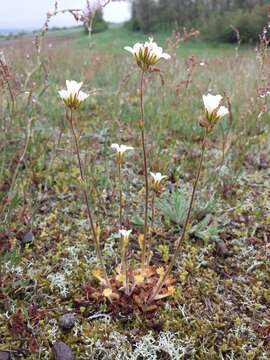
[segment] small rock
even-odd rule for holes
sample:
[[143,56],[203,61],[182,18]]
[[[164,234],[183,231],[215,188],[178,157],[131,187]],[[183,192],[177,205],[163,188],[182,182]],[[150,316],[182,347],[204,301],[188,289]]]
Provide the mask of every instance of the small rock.
[[0,352],[0,360],[10,360],[10,353],[9,352],[1,351]]
[[61,329],[67,331],[67,330],[71,330],[74,327],[75,323],[75,318],[74,314],[68,313],[60,317],[59,321],[59,325]]
[[28,244],[33,242],[34,238],[34,235],[32,231],[30,231],[26,233],[23,237],[21,241],[21,244],[24,245]]
[[58,341],[54,343],[53,347],[53,351],[54,359],[57,360],[75,360],[75,359],[70,348],[63,342],[59,341]]
[[221,240],[216,243],[216,252],[218,256],[225,258],[232,256],[231,252],[229,252],[225,243]]
[[176,185],[174,183],[170,182],[168,182],[167,186],[170,193],[176,191]]
[[204,260],[202,262],[201,260],[200,266],[204,268],[207,268],[208,266],[208,262]]

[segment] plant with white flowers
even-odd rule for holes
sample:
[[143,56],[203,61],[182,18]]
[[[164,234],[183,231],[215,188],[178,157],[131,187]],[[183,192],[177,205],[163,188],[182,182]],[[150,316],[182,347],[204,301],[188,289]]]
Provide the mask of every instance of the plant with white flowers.
[[218,121],[225,116],[229,114],[228,110],[225,106],[221,106],[220,104],[222,99],[222,95],[218,95],[206,94],[208,95],[203,95],[203,99],[205,110],[205,118],[201,123],[202,127],[206,128],[208,132],[211,131]]
[[145,183],[145,197],[144,220],[144,230],[143,237],[141,243],[141,263],[143,269],[147,262],[147,256],[146,252],[147,246],[148,224],[149,191],[148,172],[145,137],[144,126],[145,128],[144,109],[144,78],[146,73],[152,70],[152,67],[156,65],[161,59],[168,60],[172,57],[168,54],[163,52],[162,47],[159,47],[156,42],[153,41],[153,38],[148,38],[150,39],[143,44],[141,43],[137,43],[132,47],[128,46],[124,48],[124,49],[133,54],[138,66],[141,70],[140,83],[140,113],[141,117],[139,123],[139,127],[141,131],[141,138],[143,158],[143,164]]
[[[154,230],[155,208],[155,200],[157,196],[159,196],[162,190],[162,181],[166,179],[168,177],[165,175],[163,175],[159,172],[156,173],[150,172],[151,177],[152,181],[151,184],[152,192],[151,211],[151,234]],[[152,254],[153,254],[151,249],[152,245],[151,237],[148,245],[147,264],[149,264],[151,260]]]
[[[204,117],[200,124],[204,131],[201,148],[201,153],[196,176],[185,221],[180,235],[177,240],[174,252],[167,267],[158,267],[151,264],[155,213],[154,204],[155,198],[161,194],[167,176],[160,173],[150,172],[150,180],[148,174],[144,128],[144,77],[146,72],[151,71],[151,67],[158,63],[162,59],[166,60],[171,57],[167,54],[151,40],[143,44],[135,44],[133,48],[125,48],[133,54],[141,71],[140,92],[140,111],[141,117],[139,123],[141,134],[145,191],[145,199],[143,232],[137,235],[140,251],[141,260],[139,265],[135,262],[128,261],[131,239],[136,236],[130,228],[128,218],[123,218],[122,168],[125,162],[125,153],[135,149],[131,146],[122,144],[112,143],[110,148],[116,153],[116,162],[118,170],[119,190],[119,230],[116,236],[120,243],[120,254],[121,262],[112,275],[108,276],[100,247],[100,228],[94,222],[87,191],[79,148],[79,139],[74,127],[74,114],[88,95],[81,90],[83,84],[72,81],[66,81],[67,89],[58,92],[67,107],[66,118],[70,126],[73,136],[82,185],[82,189],[87,211],[89,223],[91,228],[97,254],[100,264],[100,268],[94,270],[93,275],[99,281],[102,291],[92,288],[88,296],[96,300],[105,299],[112,303],[116,301],[127,308],[136,305],[144,311],[153,311],[157,306],[157,301],[173,294],[175,280],[171,273],[187,231],[195,198],[196,191],[201,173],[208,135],[210,134],[219,120],[229,113],[228,109],[221,105],[222,95],[203,95]],[[151,227],[148,227],[149,190],[152,190],[152,206]]]
[[161,184],[162,180],[166,179],[167,177],[166,175],[162,175],[160,172],[156,173],[150,172],[150,174],[153,180],[152,185],[153,190],[158,193],[161,189]]
[[118,279],[123,281],[123,285],[125,290],[125,293],[128,294],[129,292],[129,283],[128,274],[127,257],[127,253],[129,241],[129,238],[132,232],[132,230],[128,230],[122,229],[118,231],[121,239],[121,264],[120,275]]
[[114,143],[110,145],[112,149],[116,150],[116,160],[118,168],[119,191],[119,223],[121,228],[123,220],[122,218],[123,208],[123,200],[122,181],[122,167],[124,163],[124,155],[126,151],[133,150],[133,147],[124,145],[121,145]]
[[187,229],[189,224],[191,213],[193,207],[195,196],[196,190],[198,185],[202,167],[206,145],[207,135],[213,130],[219,119],[220,119],[229,113],[228,109],[225,107],[220,105],[222,99],[222,95],[218,95],[214,96],[210,94],[206,95],[203,95],[203,100],[205,111],[205,119],[199,123],[204,129],[204,136],[202,141],[200,161],[199,162],[197,173],[193,187],[192,193],[188,210],[186,218],[183,226],[182,233],[179,237],[176,242],[176,248],[169,264],[165,272],[160,278],[158,282],[154,288],[147,301],[148,304],[155,300],[159,295],[159,293],[164,285],[172,270],[176,260],[179,254],[180,248],[185,237]]
[[111,148],[115,150],[116,150],[117,162],[118,164],[123,165],[124,161],[124,156],[125,152],[129,150],[131,150],[135,149],[131,146],[127,146],[122,144],[123,145],[119,145],[115,143],[113,143],[112,145],[111,143]]
[[81,88],[83,84],[83,82],[79,83],[73,80],[69,81],[70,80],[66,80],[66,87],[68,88],[59,91],[59,94],[62,99],[67,107],[71,109],[78,109],[83,101],[87,99],[89,95],[82,91]]
[[149,38],[149,41],[146,41],[144,44],[140,43],[136,43],[133,47],[127,46],[124,49],[132,54],[135,58],[138,65],[143,71],[147,71],[148,70],[150,66],[156,65],[161,59],[168,60],[172,57],[171,56],[163,51],[162,47],[159,47],[156,42],[153,41],[153,38]]
[[90,227],[93,235],[96,251],[102,270],[105,281],[108,287],[111,287],[110,282],[106,270],[103,258],[100,247],[100,240],[99,242],[100,231],[96,227],[94,222],[89,200],[85,182],[84,174],[82,166],[82,162],[80,154],[79,145],[79,139],[76,133],[74,126],[74,111],[78,110],[82,102],[87,99],[89,95],[80,90],[83,84],[82,82],[79,83],[73,80],[66,80],[67,90],[61,90],[58,92],[61,98],[70,112],[66,111],[66,119],[70,126],[73,137],[76,155],[80,172],[80,176],[82,184],[82,190],[87,212]]

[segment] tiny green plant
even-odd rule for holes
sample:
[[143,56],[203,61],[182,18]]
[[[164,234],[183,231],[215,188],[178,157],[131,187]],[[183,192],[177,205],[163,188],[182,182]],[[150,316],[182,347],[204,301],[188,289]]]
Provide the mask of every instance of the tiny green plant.
[[[100,282],[101,288],[93,291],[93,298],[106,298],[109,302],[118,301],[122,303],[124,297],[127,305],[131,301],[144,311],[151,311],[157,307],[155,302],[173,294],[175,280],[171,273],[188,230],[196,193],[201,173],[208,136],[213,130],[219,120],[228,114],[228,109],[221,105],[222,95],[203,95],[204,109],[204,118],[199,122],[203,130],[203,135],[200,158],[190,200],[187,209],[187,213],[182,225],[182,231],[176,242],[174,254],[170,257],[167,253],[165,266],[158,267],[151,263],[153,252],[152,232],[155,225],[155,199],[162,193],[163,183],[168,177],[159,172],[155,173],[150,171],[151,182],[149,178],[145,136],[144,87],[145,76],[151,72],[160,70],[154,67],[161,59],[168,60],[171,56],[167,54],[150,38],[145,44],[138,43],[133,46],[124,48],[133,54],[140,71],[140,116],[139,124],[142,152],[144,179],[144,193],[145,191],[143,233],[138,235],[138,240],[141,258],[140,264],[129,261],[128,256],[129,243],[132,236],[133,230],[124,228],[125,223],[124,218],[122,179],[122,173],[125,160],[125,152],[135,149],[131,146],[112,143],[111,148],[116,151],[116,162],[118,171],[119,207],[119,228],[118,237],[120,241],[121,262],[116,269],[116,275],[108,275],[105,262],[103,258],[100,243],[100,228],[95,224],[88,196],[84,173],[80,153],[78,136],[74,127],[74,117],[78,115],[78,110],[82,102],[89,96],[81,90],[82,84],[75,81],[66,81],[67,89],[58,92],[66,107],[66,119],[70,127],[73,138],[81,180],[81,188],[86,206],[89,223],[91,229],[96,251],[101,268],[96,270],[92,273]],[[149,227],[149,201],[151,194],[151,227]]]

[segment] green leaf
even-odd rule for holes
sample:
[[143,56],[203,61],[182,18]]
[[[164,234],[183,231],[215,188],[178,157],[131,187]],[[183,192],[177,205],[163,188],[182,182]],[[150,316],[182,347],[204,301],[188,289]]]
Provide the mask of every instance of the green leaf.
[[141,227],[145,226],[144,225],[144,221],[139,215],[135,215],[131,220],[131,223],[136,226]]

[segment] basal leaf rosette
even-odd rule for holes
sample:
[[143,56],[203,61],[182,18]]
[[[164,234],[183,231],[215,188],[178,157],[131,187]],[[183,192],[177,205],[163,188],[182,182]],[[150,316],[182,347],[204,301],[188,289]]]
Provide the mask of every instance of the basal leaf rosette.
[[[84,287],[85,295],[88,300],[90,299],[95,300],[98,304],[105,303],[110,311],[117,312],[121,311],[127,313],[132,313],[136,308],[145,313],[155,311],[159,306],[163,304],[164,300],[174,296],[176,279],[172,275],[168,276],[160,292],[156,296],[154,300],[151,304],[147,304],[147,300],[152,290],[163,275],[165,270],[163,267],[147,266],[143,269],[140,267],[133,267],[129,266],[127,270],[127,277],[123,275],[122,270],[119,264],[115,270],[115,274],[110,277],[111,288],[107,288],[105,280],[102,276],[102,272],[99,268],[93,272],[93,276],[99,281],[99,286],[93,286],[89,283],[85,284]],[[125,282],[128,281],[129,294],[125,294]],[[80,301],[84,301],[82,298]]]

